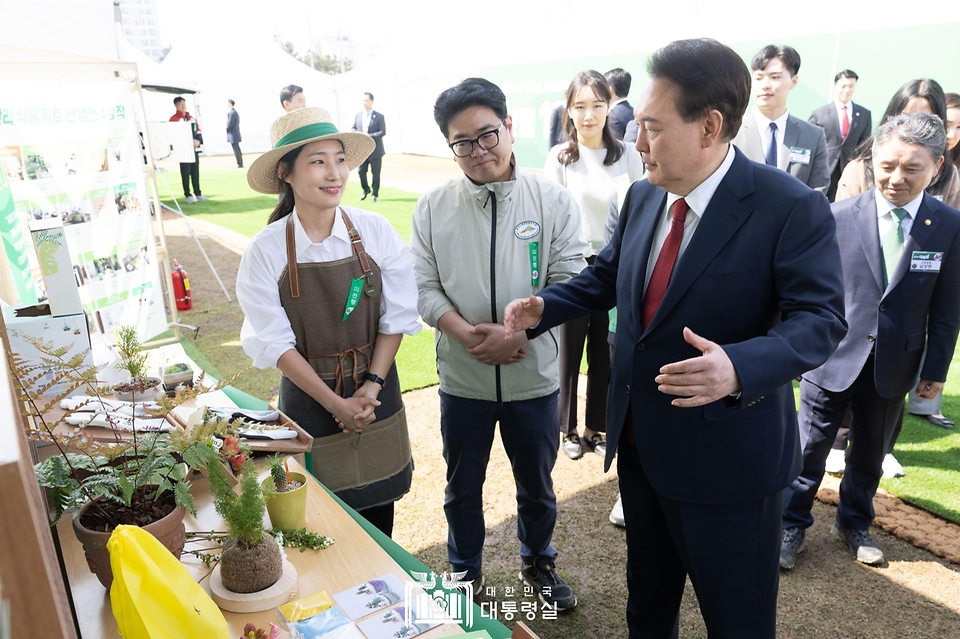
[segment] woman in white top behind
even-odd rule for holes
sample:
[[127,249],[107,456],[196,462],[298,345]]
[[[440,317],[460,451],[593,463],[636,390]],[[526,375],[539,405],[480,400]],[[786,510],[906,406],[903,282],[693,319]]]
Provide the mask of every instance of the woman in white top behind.
[[[643,176],[643,164],[639,153],[615,138],[607,122],[611,91],[603,75],[593,70],[579,73],[572,81],[567,91],[564,130],[566,141],[550,149],[543,175],[566,186],[579,206],[581,214],[581,233],[592,249],[587,261],[591,265],[604,245],[604,227],[612,204],[619,208],[631,183]],[[605,455],[606,400],[610,363],[607,341],[608,314],[595,314],[560,325],[560,388],[559,405],[560,429],[564,436],[563,451],[569,458],[578,459],[587,449]],[[586,339],[588,366],[584,432],[582,440],[577,431],[577,390],[580,364]]]

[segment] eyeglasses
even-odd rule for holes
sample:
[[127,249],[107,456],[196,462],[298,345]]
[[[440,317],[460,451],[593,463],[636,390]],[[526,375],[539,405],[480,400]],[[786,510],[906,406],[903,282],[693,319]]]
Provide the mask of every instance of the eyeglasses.
[[461,140],[448,145],[456,157],[463,158],[472,155],[475,145],[484,150],[490,150],[496,147],[499,143],[499,133],[505,123],[502,119],[500,127],[495,130],[489,131],[472,140]]

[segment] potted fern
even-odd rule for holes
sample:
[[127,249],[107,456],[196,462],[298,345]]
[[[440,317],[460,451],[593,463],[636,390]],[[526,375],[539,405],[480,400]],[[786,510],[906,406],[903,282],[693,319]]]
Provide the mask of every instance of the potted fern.
[[306,527],[307,479],[303,474],[289,471],[285,459],[275,456],[268,460],[270,476],[263,481],[264,485],[271,484],[273,489],[266,506],[273,528],[286,532],[297,531]]
[[114,391],[118,399],[126,401],[138,401],[152,400],[161,394],[162,380],[155,377],[149,377],[147,364],[148,354],[142,350],[142,345],[135,326],[119,326],[117,330],[117,339],[116,350],[120,359],[115,366],[119,371],[126,371],[131,378],[115,386]]
[[[86,352],[69,357],[70,346],[55,348],[45,340],[21,336],[42,354],[38,362],[27,361],[17,353],[8,353],[8,362],[24,412],[34,423],[26,435],[40,444],[54,446],[56,453],[34,466],[39,484],[49,492],[54,525],[65,512],[74,513],[73,528],[83,545],[88,564],[105,588],[109,588],[113,579],[106,543],[115,527],[122,524],[145,527],[179,558],[184,544],[183,518],[186,511],[195,512],[188,479],[189,467],[200,468],[197,450],[207,446],[206,442],[187,436],[148,430],[142,417],[121,418],[106,412],[109,425],[107,441],[98,441],[86,433],[66,424],[67,413],[59,410],[60,402],[69,396],[76,396],[82,388],[88,396],[81,403],[101,405],[111,389],[100,386],[97,376],[102,367],[83,363]],[[200,384],[192,389],[179,389],[175,398],[159,397],[157,408],[146,411],[153,417],[161,417],[186,400],[213,389]],[[230,383],[232,379],[216,385],[219,389]],[[57,384],[61,390],[48,395]]]
[[283,556],[278,540],[266,532],[263,523],[265,511],[265,490],[269,494],[271,484],[261,487],[253,461],[248,458],[243,461],[240,470],[240,493],[235,492],[220,454],[209,449],[202,452],[204,458],[215,509],[222,518],[226,528],[226,537],[219,558],[218,568],[223,587],[235,593],[254,593],[268,588],[280,580],[283,570]]

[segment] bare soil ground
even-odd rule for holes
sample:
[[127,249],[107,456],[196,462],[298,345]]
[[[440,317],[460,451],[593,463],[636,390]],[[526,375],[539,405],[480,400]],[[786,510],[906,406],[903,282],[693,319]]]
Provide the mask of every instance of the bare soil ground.
[[[808,532],[806,549],[792,572],[782,575],[779,596],[778,636],[789,638],[943,639],[960,637],[960,566],[875,527],[872,533],[889,558],[884,566],[870,569],[851,560],[845,547],[830,536],[829,529],[835,513],[836,480],[827,480],[813,512],[817,521]],[[542,638],[625,637],[625,539],[623,531],[606,521],[617,494],[616,474],[603,474],[601,457],[591,454],[575,462],[560,454],[554,473],[559,513],[554,545],[560,553],[557,564],[561,574],[575,589],[581,602],[576,610],[557,619],[527,622]],[[438,572],[450,569],[446,561],[446,525],[442,509],[445,472],[439,430],[439,403],[436,387],[405,394],[416,468],[412,490],[398,505],[394,539]],[[238,335],[242,315],[234,302],[231,309],[208,271],[184,220],[173,220],[166,225],[171,254],[195,266],[191,274],[196,309],[182,314],[181,321],[200,326],[200,352],[229,352],[233,363],[212,362],[226,374],[234,373],[249,362],[239,348]],[[497,599],[505,600],[504,587],[517,585],[518,555],[515,490],[509,465],[498,438],[488,470],[484,498],[487,535],[484,556],[487,584],[497,587]],[[944,522],[886,495],[877,499],[878,520],[888,521],[883,525],[948,557],[958,543],[957,526],[940,526]],[[190,222],[232,294],[243,240],[194,222]],[[434,186],[448,179],[454,162],[415,157],[396,161],[384,161],[384,182],[392,170],[391,185],[407,189],[404,172]],[[681,610],[681,637],[707,637],[693,590],[688,582]],[[268,379],[254,394],[270,401],[276,384]]]

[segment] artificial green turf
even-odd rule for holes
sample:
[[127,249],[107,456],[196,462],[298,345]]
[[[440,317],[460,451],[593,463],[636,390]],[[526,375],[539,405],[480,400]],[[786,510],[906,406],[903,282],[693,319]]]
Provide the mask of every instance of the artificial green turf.
[[413,336],[404,336],[396,358],[402,393],[438,384],[438,376],[436,368],[436,358],[434,340],[435,332],[426,328]]
[[[185,215],[223,226],[251,238],[264,227],[277,202],[276,197],[257,193],[247,185],[245,171],[235,170],[213,170],[204,172],[201,177],[202,193],[209,201],[187,204],[182,198],[178,201]],[[349,181],[342,200],[343,205],[367,209],[381,214],[397,229],[404,241],[410,241],[412,213],[419,194],[389,188],[381,188],[378,202],[374,203],[369,196],[363,203],[358,200],[361,190],[358,184]],[[161,198],[164,204],[176,210],[176,205],[169,197]],[[161,194],[166,191],[161,183]],[[166,180],[172,179],[168,173]]]

